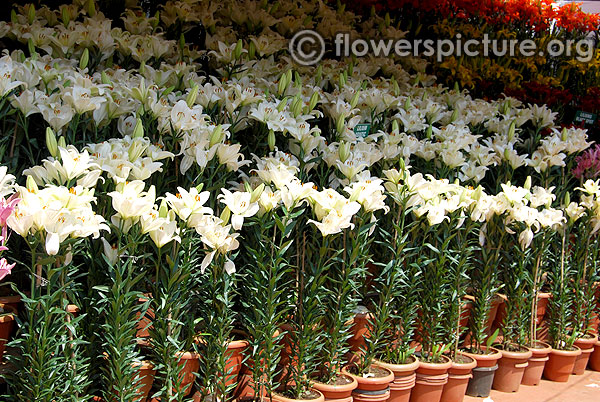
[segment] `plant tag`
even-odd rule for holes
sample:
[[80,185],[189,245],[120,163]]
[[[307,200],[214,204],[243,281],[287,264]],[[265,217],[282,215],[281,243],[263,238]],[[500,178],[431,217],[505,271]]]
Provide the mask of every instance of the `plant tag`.
[[582,122],[587,125],[594,125],[597,119],[597,114],[583,111],[580,110],[575,113],[574,123],[582,123]]
[[369,134],[370,128],[370,124],[364,123],[360,124],[357,124],[354,128],[354,132],[357,137],[364,138],[368,136]]

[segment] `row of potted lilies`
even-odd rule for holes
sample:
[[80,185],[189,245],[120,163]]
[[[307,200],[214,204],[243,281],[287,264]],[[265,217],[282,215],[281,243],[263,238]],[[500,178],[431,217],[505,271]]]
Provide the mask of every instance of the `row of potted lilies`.
[[247,1],[242,10],[235,2],[169,1],[152,16],[131,8],[118,20],[108,19],[93,0],[52,8],[27,5],[14,8],[9,21],[0,22],[0,36],[7,45],[0,64],[0,174],[0,224],[2,228],[0,274],[4,280],[0,339],[7,339],[5,399],[39,401],[203,401],[254,400],[461,401],[465,395],[487,396],[492,388],[513,393],[521,384],[538,385],[541,377],[563,382],[589,365],[598,370],[598,256],[600,220],[599,152],[583,129],[557,125],[557,111],[508,97],[492,101],[473,98],[466,90],[443,88],[425,68],[426,61],[415,57],[326,59],[314,66],[297,66],[289,55],[288,41],[299,28],[315,29],[330,38],[335,31],[355,31],[367,36],[400,35],[392,26],[380,33],[383,16],[360,18],[341,7],[305,1],[276,3]]

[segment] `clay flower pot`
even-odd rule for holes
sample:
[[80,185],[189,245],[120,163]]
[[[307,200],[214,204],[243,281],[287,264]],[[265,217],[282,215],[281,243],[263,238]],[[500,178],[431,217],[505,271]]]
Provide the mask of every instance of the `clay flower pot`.
[[134,363],[132,366],[138,368],[137,380],[138,390],[138,397],[135,401],[145,402],[152,387],[154,381],[154,377],[156,372],[152,363],[147,361],[144,361],[140,363]]
[[5,310],[5,315],[0,316],[0,361],[2,358],[5,350],[6,344],[9,339],[15,324],[15,320],[16,310],[12,307],[8,305],[0,305],[1,308]]
[[282,395],[274,393],[272,396],[272,400],[278,402],[303,402],[307,401],[314,402],[324,402],[324,397],[322,393],[317,390],[313,389],[309,389],[318,397],[316,397],[312,399],[296,399],[288,398]]
[[511,351],[500,349],[502,357],[498,362],[498,368],[494,376],[492,387],[496,390],[503,392],[517,392],[522,380],[524,372],[533,353],[527,348],[523,347],[518,351]]
[[[155,314],[152,308],[148,308],[142,318],[141,312],[137,312],[136,315],[138,319],[136,326],[137,328],[136,337],[141,338],[149,338],[150,336],[149,330],[152,326],[152,323],[155,318]],[[153,295],[148,293],[138,299],[138,304],[143,304],[147,302]]]
[[232,385],[237,382],[241,371],[242,371],[244,356],[244,350],[249,346],[249,342],[246,340],[236,340],[228,343],[227,350],[227,357],[226,366],[225,370],[228,376],[228,379],[226,383],[228,386]]
[[368,321],[369,323],[370,315],[368,312],[360,312],[355,315],[352,325],[351,330],[352,336],[347,340],[350,346],[350,350],[355,353],[360,352],[361,348],[365,346],[365,342],[364,338],[369,336]]
[[326,384],[316,381],[312,381],[312,387],[322,393],[325,401],[338,402],[352,402],[352,392],[357,388],[358,384],[357,379],[345,374],[339,374],[336,378],[333,384]]
[[410,356],[411,362],[404,364],[393,364],[380,361],[376,361],[376,365],[386,368],[394,373],[394,379],[390,386],[390,395],[389,402],[409,402],[412,388],[415,386],[416,378],[416,370],[419,368],[420,362],[415,356]]
[[394,380],[394,374],[388,369],[373,364],[370,371],[376,374],[372,377],[364,377],[352,374],[351,367],[347,366],[342,369],[342,374],[348,375],[356,380],[358,384],[357,388],[352,393],[353,400],[356,402],[383,402],[388,400],[390,396],[389,384]]
[[448,371],[452,365],[452,361],[446,356],[441,356],[443,361],[439,363],[431,363],[420,361],[419,366],[416,372],[416,383],[411,393],[410,402],[439,402],[441,398],[444,387],[448,381]]
[[598,336],[594,334],[585,334],[587,335],[574,341],[574,345],[580,348],[582,352],[577,358],[575,362],[572,374],[579,375],[583,375],[588,364],[591,355],[594,350],[594,345],[598,340]]
[[551,293],[541,292],[539,294],[538,292],[538,297],[536,315],[536,321],[538,325],[542,322],[545,316],[546,310],[550,297],[551,297]]
[[544,342],[540,341],[536,341],[533,348],[529,348],[533,355],[529,358],[528,365],[524,371],[522,381],[521,379],[521,384],[531,386],[535,386],[539,384],[543,373],[545,365],[549,358],[548,356],[552,349],[551,346]]
[[567,382],[573,370],[577,358],[581,353],[581,349],[574,345],[572,350],[564,350],[552,349],[549,355],[549,359],[546,363],[543,374],[546,379],[557,382]]
[[444,386],[440,402],[462,402],[466,392],[469,380],[472,378],[472,370],[476,367],[477,363],[474,359],[461,353],[459,353],[452,362],[452,365],[448,371],[448,381]]
[[466,395],[478,397],[485,397],[489,396],[493,382],[495,372],[498,368],[497,361],[503,356],[498,349],[482,347],[482,350],[486,353],[480,354],[463,352],[463,353],[477,361],[477,367],[473,369],[472,375],[467,388]]
[[600,341],[597,341],[594,345],[594,350],[591,355],[590,357],[589,364],[589,368],[592,370],[596,371],[600,371]]
[[186,396],[190,394],[192,390],[192,384],[194,383],[195,377],[194,373],[198,372],[199,368],[199,361],[200,355],[194,352],[178,352],[176,356],[180,358],[179,365],[184,367],[181,371],[180,376],[182,377],[181,382],[181,388],[183,391],[183,395]]

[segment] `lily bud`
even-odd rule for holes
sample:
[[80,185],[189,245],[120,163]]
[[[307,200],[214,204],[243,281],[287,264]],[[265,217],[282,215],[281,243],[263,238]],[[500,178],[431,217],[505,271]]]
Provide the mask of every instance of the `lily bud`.
[[181,33],[179,40],[179,47],[182,52],[185,48],[185,37],[183,33]]
[[455,81],[454,86],[454,91],[456,92],[460,92],[460,88],[458,82]]
[[26,181],[26,187],[30,192],[34,193],[38,191],[38,187],[34,179],[31,175],[28,175]]
[[105,72],[106,71],[102,71],[101,74],[101,80],[102,84],[112,86],[112,83]]
[[144,129],[142,121],[140,118],[137,118],[133,133],[133,138],[142,138],[144,135]]
[[402,171],[406,170],[406,166],[404,158],[400,158],[399,160],[400,170]]
[[430,139],[432,138],[432,134],[433,130],[432,131],[432,126],[430,123],[426,131],[426,136],[429,140]]
[[523,187],[528,190],[532,189],[531,188],[532,182],[531,176],[527,176],[526,180]]
[[516,128],[516,124],[514,120],[512,120],[514,121],[510,124],[508,134],[508,140],[511,141],[513,140],[515,133]]
[[570,205],[571,201],[570,197],[570,193],[568,191],[565,193],[564,200],[564,206],[566,206]]
[[196,188],[196,189],[198,192],[199,194],[202,190],[204,185],[204,183],[201,183],[197,185]]
[[66,148],[66,141],[64,136],[60,136],[58,140],[58,147],[61,148]]
[[309,101],[308,109],[309,112],[313,110],[316,106],[319,100],[320,96],[318,92],[316,90],[311,96],[310,100]]
[[404,103],[404,109],[407,111],[412,107],[411,102],[411,101],[410,97],[407,97]]
[[144,75],[145,73],[145,65],[146,65],[145,61],[141,61],[140,65],[139,70],[140,75]]
[[281,97],[285,91],[287,87],[288,83],[287,78],[287,76],[284,72],[281,77],[278,84],[278,93]]
[[505,148],[503,153],[504,157],[505,160],[509,160],[510,158],[510,152],[509,148]]
[[322,66],[320,63],[317,69],[315,77],[315,83],[318,85],[320,83],[322,76]]
[[302,99],[299,97],[297,98],[296,98],[292,104],[292,106],[291,110],[293,114],[294,118],[296,118],[300,115],[302,111],[303,103]]
[[30,25],[34,22],[36,13],[35,6],[32,4],[31,3],[28,9],[28,24],[30,24]]
[[563,129],[561,133],[561,139],[563,142],[567,141],[568,137],[568,132],[566,127]]
[[341,141],[338,150],[338,155],[341,162],[344,163],[349,158],[350,154],[350,143],[344,142],[346,141]]
[[88,0],[86,6],[88,14],[90,17],[94,17],[96,15],[96,11],[95,4],[94,0]]
[[389,27],[391,22],[390,16],[389,12],[386,12],[384,19],[385,25],[387,27]]
[[63,24],[66,28],[69,24],[70,20],[70,14],[67,7],[63,7],[62,9],[61,16]]
[[294,85],[299,88],[303,87],[302,86],[302,79],[300,75],[297,71],[294,71]]
[[17,24],[18,22],[18,20],[16,12],[13,8],[11,11],[11,21],[13,24]]
[[210,137],[209,144],[209,148],[214,146],[216,144],[220,143],[222,140],[223,130],[221,125],[217,125],[213,131]]
[[85,48],[82,54],[79,65],[80,70],[82,70],[86,68],[88,64],[89,60],[89,52],[88,48]]
[[292,69],[288,69],[286,73],[286,80],[287,84],[290,84],[292,81],[293,77],[293,73]]
[[53,131],[50,127],[46,127],[46,144],[48,149],[51,156],[55,158],[58,156],[58,144],[55,135]]
[[400,89],[398,84],[396,80],[394,79],[392,83],[393,92],[395,97],[399,96],[400,92]]
[[223,222],[223,226],[224,225],[228,224],[231,214],[231,213],[230,209],[226,206],[222,212],[220,216],[220,218]]
[[269,130],[268,137],[268,145],[270,150],[272,151],[275,149],[275,145],[276,141],[275,134],[273,130]]
[[392,123],[392,132],[399,132],[399,125],[397,121],[398,120],[393,120]]
[[255,58],[256,52],[256,46],[253,41],[250,41],[248,48],[248,57],[251,61],[252,60]]
[[239,59],[242,53],[243,47],[243,43],[241,39],[239,39],[233,51],[233,56],[235,60]]
[[509,109],[509,105],[508,102],[504,102],[502,105],[501,114],[505,115],[507,114]]
[[198,85],[194,83],[193,87],[191,89],[186,98],[186,102],[189,108],[190,107],[191,108],[194,104],[196,100],[198,93],[198,89],[199,91]]
[[344,131],[345,123],[345,115],[343,114],[341,114],[338,118],[336,122],[336,129],[338,133],[342,133]]
[[245,192],[250,193],[252,192],[252,189],[250,184],[248,183],[250,182],[244,181],[243,183],[245,191]]
[[34,44],[31,38],[29,38],[27,42],[28,48],[29,53],[31,57],[34,57],[36,53]]
[[252,203],[257,202],[260,198],[265,188],[265,184],[263,183],[260,184],[260,185],[251,192],[251,196],[250,201]]
[[278,112],[282,112],[285,108],[287,104],[287,101],[289,97],[285,96],[280,102],[277,107]]
[[458,116],[458,110],[456,109],[454,109],[451,115],[450,119],[450,123],[452,123],[457,120]]
[[145,151],[147,147],[147,144],[142,140],[138,139],[133,141],[131,146],[129,147],[128,154],[129,161],[133,162],[137,160]]
[[162,218],[166,218],[168,215],[168,208],[166,200],[163,198],[160,205],[159,210],[159,217]]
[[483,189],[481,185],[479,185],[475,190],[472,195],[472,199],[476,200],[477,201],[481,198],[483,191]]
[[340,72],[339,79],[339,87],[340,89],[344,87],[346,83],[346,81],[344,75],[341,73]]
[[350,104],[351,108],[355,108],[358,102],[360,93],[361,92],[357,91],[356,92],[351,100]]

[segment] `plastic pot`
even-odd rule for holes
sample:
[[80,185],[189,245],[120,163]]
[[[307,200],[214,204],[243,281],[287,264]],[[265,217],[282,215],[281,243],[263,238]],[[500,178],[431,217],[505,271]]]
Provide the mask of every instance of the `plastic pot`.
[[440,402],[462,402],[466,392],[469,380],[472,378],[472,370],[476,367],[477,363],[474,359],[461,353],[460,352],[452,363],[452,365],[448,371],[448,381],[444,386]]
[[388,369],[394,373],[394,379],[390,386],[390,395],[389,402],[408,402],[410,399],[411,392],[416,382],[416,371],[419,367],[420,363],[416,356],[410,356],[411,362],[404,364],[393,364],[380,361],[376,361],[376,364],[380,366]]
[[473,376],[470,380],[467,388],[466,395],[478,397],[485,397],[489,396],[493,382],[495,372],[498,368],[497,361],[503,356],[497,349],[493,348],[482,347],[482,349],[485,353],[481,354],[471,353],[463,353],[477,361],[477,367],[473,369],[472,374]]
[[576,359],[582,353],[578,346],[573,346],[573,350],[564,350],[552,349],[549,355],[549,359],[546,363],[543,374],[546,379],[557,382],[567,382],[571,374],[572,374]]
[[590,359],[591,355],[594,350],[594,345],[598,340],[598,336],[594,334],[586,334],[588,336],[577,339],[574,343],[574,345],[580,348],[582,352],[577,358],[575,362],[572,374],[579,375],[583,375]]
[[374,364],[370,367],[378,369],[381,375],[374,377],[364,377],[353,374],[350,370],[350,366],[344,367],[342,370],[342,374],[348,375],[357,380],[358,386],[352,393],[352,397],[355,402],[383,402],[388,400],[390,396],[390,384],[394,379],[394,374],[389,370]]
[[541,380],[545,365],[549,358],[548,356],[552,349],[551,346],[544,342],[540,341],[536,341],[533,348],[529,348],[533,355],[529,358],[528,365],[524,371],[522,381],[521,379],[521,384],[531,386],[535,386],[539,384]]
[[439,402],[441,398],[444,387],[448,381],[448,371],[452,365],[452,361],[446,356],[441,356],[443,362],[439,363],[431,363],[420,361],[419,366],[416,372],[416,383],[411,393],[410,402]]
[[326,401],[337,402],[352,402],[352,392],[357,388],[358,384],[357,380],[353,377],[345,374],[340,374],[337,379],[340,384],[326,384],[315,381],[312,382],[312,387],[322,393]]
[[591,355],[590,357],[589,364],[589,368],[592,370],[596,371],[600,371],[600,341],[597,341],[594,345],[594,350]]
[[517,392],[522,380],[524,372],[533,353],[527,348],[523,348],[523,350],[517,351],[509,351],[500,349],[502,356],[500,360],[498,360],[498,368],[494,376],[492,387],[496,390],[503,392]]

